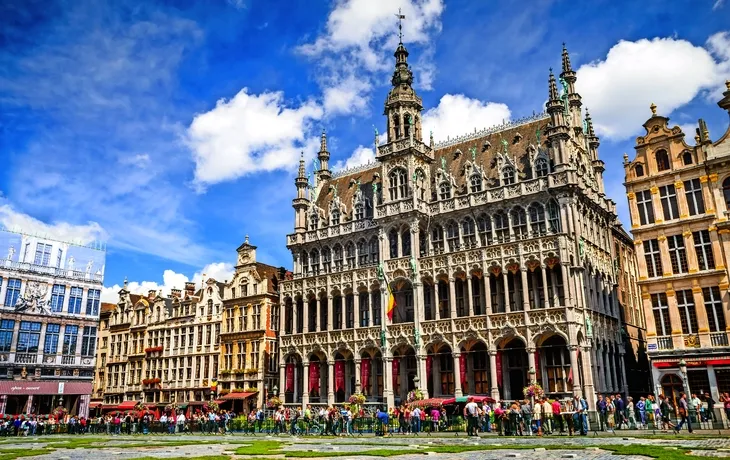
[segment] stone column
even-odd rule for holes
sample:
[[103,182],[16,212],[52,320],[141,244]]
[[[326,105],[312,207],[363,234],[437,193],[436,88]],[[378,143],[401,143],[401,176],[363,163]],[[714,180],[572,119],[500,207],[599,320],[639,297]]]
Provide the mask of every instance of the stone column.
[[530,310],[529,298],[528,283],[528,273],[526,267],[522,267],[520,270],[521,274],[521,278],[523,303],[523,308],[525,312]]
[[545,309],[550,307],[549,292],[548,288],[547,271],[547,267],[543,265],[541,265],[541,274],[543,283],[544,305]]
[[449,295],[450,317],[453,319],[457,317],[456,312],[455,288],[455,280],[452,276],[449,279]]
[[353,292],[353,326],[356,328],[360,327],[360,317],[359,292],[355,289]]
[[309,395],[310,391],[309,384],[309,362],[303,362],[303,376],[302,374],[303,382],[302,407],[306,409],[306,407],[309,403]]
[[508,272],[503,269],[501,275],[503,279],[504,299],[505,305],[504,303],[504,307],[505,312],[511,312],[510,299],[509,293],[508,278]]
[[615,345],[612,345],[610,349],[610,354],[609,359],[611,366],[610,365],[611,371],[612,391],[616,392],[619,388],[619,384],[617,376],[616,367]]
[[619,359],[620,373],[622,380],[621,391],[624,396],[628,396],[628,384],[626,376],[625,361],[625,351],[622,347],[619,350]]
[[668,288],[666,292],[671,331],[672,340],[674,348],[680,350],[684,348],[684,343],[681,325],[681,320],[677,304],[677,301],[674,289]]
[[306,333],[311,332],[315,332],[309,330],[309,300],[307,299],[303,299],[303,331]]
[[490,366],[490,380],[491,396],[495,401],[499,401],[499,393],[497,373],[497,360],[496,362],[497,350],[489,350]]
[[[298,324],[297,303],[296,299],[293,299],[292,304],[292,334],[294,334],[298,333],[297,324]],[[234,328],[237,328],[237,326],[234,322]]]
[[592,348],[589,343],[588,345],[584,346],[581,354],[582,360],[582,365],[584,374],[582,375],[583,379],[583,386],[584,396],[591,408],[595,408],[596,400],[595,393],[596,395],[596,387],[595,389],[592,370],[593,366],[591,356]]
[[531,347],[527,349],[528,363],[528,378],[533,380],[528,382],[529,384],[534,383],[536,378],[536,374],[531,373],[536,371],[536,361],[535,357],[536,349],[537,348]]
[[578,361],[579,347],[576,345],[571,345],[569,348],[570,363],[571,369],[573,375],[572,390],[574,396],[579,396],[582,394],[581,387],[580,369],[579,368]]
[[486,314],[491,315],[493,311],[492,301],[491,294],[491,274],[487,271],[485,271],[483,276],[484,286],[485,306]]
[[327,383],[328,393],[327,397],[328,405],[334,405],[335,401],[334,380],[334,361],[330,360],[328,363],[328,373],[327,377],[328,381]]
[[440,320],[440,302],[439,283],[437,279],[435,279],[434,282],[434,297],[435,297],[433,305],[434,309],[434,316],[433,316],[435,320]]
[[362,393],[361,372],[361,360],[360,358],[356,358],[355,360],[354,358],[355,366],[355,392],[358,393]]
[[473,278],[471,274],[467,274],[466,279],[467,291],[467,295],[465,300],[465,304],[466,308],[465,310],[468,317],[473,316],[474,312],[473,299],[473,285],[472,287]]
[[392,381],[393,377],[392,370],[392,362],[393,358],[389,356],[383,358],[383,362],[385,367],[384,378],[384,398],[386,402],[388,408],[394,407],[394,400],[393,385]]
[[278,397],[283,401],[284,401],[286,389],[286,364],[280,364],[279,381],[279,392]]
[[333,329],[334,321],[333,316],[333,297],[329,294],[326,299],[327,305],[327,323],[326,327],[327,327],[326,331],[332,331]]
[[462,397],[463,395],[462,388],[461,375],[459,363],[461,354],[460,352],[452,353],[454,364],[454,374],[455,390],[454,397]]
[[698,332],[701,348],[711,347],[709,323],[706,309],[704,306],[704,297],[702,294],[702,288],[698,285],[692,286],[693,301],[697,319]]
[[[596,382],[596,392],[601,393],[605,390],[604,387],[604,382],[602,360],[602,351],[599,346],[595,346],[592,350],[594,354],[594,360],[596,364],[595,372]],[[587,372],[591,371],[587,368]]]
[[426,371],[426,354],[418,354],[418,367],[419,385],[423,393],[425,399],[429,399],[428,384],[428,380],[429,376]]

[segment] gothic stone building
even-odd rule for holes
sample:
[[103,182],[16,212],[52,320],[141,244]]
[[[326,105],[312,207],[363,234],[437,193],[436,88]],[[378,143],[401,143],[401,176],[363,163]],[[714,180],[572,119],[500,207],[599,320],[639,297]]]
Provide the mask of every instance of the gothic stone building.
[[[643,124],[646,134],[637,138],[635,159],[624,157],[626,185],[639,268],[639,282],[648,331],[648,348],[656,390],[677,397],[679,391],[710,392],[717,401],[719,393],[730,391],[730,347],[728,343],[728,328],[730,321],[728,290],[728,259],[730,255],[730,223],[727,218],[730,207],[730,129],[713,143],[704,120],[699,120],[694,146],[687,144],[684,133],[678,126],[670,127],[668,118],[657,113],[657,107],[651,104],[652,116]],[[723,109],[730,111],[730,82],[726,82],[727,90],[718,105]],[[685,362],[687,370],[684,376],[681,360]]]
[[[406,400],[408,391],[418,388],[431,398],[481,393],[499,399],[523,398],[523,386],[538,380],[553,398],[584,394],[593,402],[596,391],[626,392],[626,386],[612,251],[611,227],[617,224],[615,205],[603,192],[603,165],[597,154],[599,143],[587,112],[584,118],[568,53],[563,51],[560,94],[551,71],[546,113],[436,144],[423,142],[421,99],[412,88],[413,74],[407,62],[408,53],[401,42],[396,51],[392,87],[386,99],[387,142],[377,146],[376,163],[333,175],[329,170],[326,137],[323,133],[318,168],[311,183],[301,160],[296,185],[294,232],[286,238],[294,260],[294,279],[282,282],[280,396],[289,404],[329,404],[346,400],[350,394],[362,391],[370,402],[391,405]],[[397,302],[391,320],[386,313],[389,289]]]

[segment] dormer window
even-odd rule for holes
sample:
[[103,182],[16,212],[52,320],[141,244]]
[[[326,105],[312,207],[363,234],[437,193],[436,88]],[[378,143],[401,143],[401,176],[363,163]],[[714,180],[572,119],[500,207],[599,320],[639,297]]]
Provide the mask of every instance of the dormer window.
[[655,156],[657,168],[659,172],[671,169],[670,168],[670,164],[668,155],[666,150],[660,150],[656,152]]
[[319,218],[318,213],[317,215],[316,211],[310,214],[310,230],[315,230],[318,228]]
[[515,171],[513,167],[509,166],[506,166],[502,171],[502,177],[503,185],[510,185],[515,183]]
[[336,209],[332,211],[331,216],[331,225],[339,225],[340,223],[340,211]]
[[535,171],[536,177],[544,177],[548,175],[549,171],[548,161],[544,158],[538,158],[535,163]]
[[480,175],[478,174],[473,174],[470,178],[470,188],[472,193],[481,192],[482,190],[482,179]]
[[440,184],[439,189],[439,193],[441,201],[442,200],[446,200],[451,198],[451,184],[445,181]]
[[400,138],[401,137],[400,122],[399,117],[398,119],[398,114],[393,114],[392,119],[393,119],[394,135],[396,140]]
[[691,152],[687,151],[685,151],[682,156],[683,162],[684,165],[687,166],[693,164],[693,160]]
[[635,176],[638,178],[639,177],[643,177],[644,175],[644,170],[643,165],[639,164],[637,164],[634,169]]
[[404,117],[404,129],[405,137],[409,139],[411,132],[411,117],[408,113]]
[[362,220],[364,217],[364,210],[365,208],[363,203],[356,203],[355,206],[355,220]]

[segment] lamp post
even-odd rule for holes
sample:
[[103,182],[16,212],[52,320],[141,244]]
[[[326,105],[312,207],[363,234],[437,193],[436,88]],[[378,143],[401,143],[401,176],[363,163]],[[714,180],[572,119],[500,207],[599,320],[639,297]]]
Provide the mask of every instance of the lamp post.
[[683,390],[689,399],[690,397],[690,390],[688,382],[687,371],[687,365],[683,357],[679,362],[679,368],[682,379],[683,386]]

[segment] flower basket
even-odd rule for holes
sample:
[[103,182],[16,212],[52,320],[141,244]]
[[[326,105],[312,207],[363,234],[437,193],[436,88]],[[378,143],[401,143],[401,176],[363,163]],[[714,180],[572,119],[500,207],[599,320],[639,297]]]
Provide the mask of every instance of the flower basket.
[[218,395],[222,396],[226,395],[230,393],[230,390],[226,389],[222,389],[218,391]]
[[272,396],[272,397],[268,399],[266,404],[267,408],[271,409],[275,409],[282,405],[283,401],[279,398],[275,396]]
[[526,398],[535,398],[539,399],[544,397],[545,394],[543,389],[538,383],[534,383],[527,386],[523,388],[523,393]]
[[222,375],[228,375],[232,373],[232,371],[231,370],[225,369],[226,370],[221,370],[220,373]]
[[244,373],[248,375],[253,374],[257,374],[259,371],[259,369],[257,368],[248,368],[244,370]]
[[161,352],[163,351],[163,347],[161,346],[158,346],[154,347],[149,347],[144,349],[145,353]]
[[348,401],[351,404],[357,405],[361,405],[365,403],[366,401],[366,396],[361,393],[356,393],[352,395],[351,395]]
[[204,406],[204,409],[209,410],[207,411],[217,412],[220,410],[219,406],[216,402],[212,401],[209,401],[211,402],[207,402]]
[[149,409],[149,408],[146,404],[142,403],[138,403],[134,408],[135,411],[148,411]]
[[231,393],[242,393],[246,391],[245,389],[241,388],[233,388],[231,391]]
[[424,398],[423,392],[419,389],[415,389],[415,390],[410,391],[407,396],[407,403],[411,404],[417,401],[423,400]]
[[57,408],[52,411],[51,415],[53,415],[56,420],[60,420],[64,419],[68,412],[64,407],[60,406],[57,407]]
[[232,373],[237,374],[244,374],[244,369],[234,369],[232,372]]
[[176,413],[179,407],[178,405],[174,403],[170,403],[165,406],[165,411],[169,411],[173,413],[173,414]]
[[254,387],[247,387],[243,390],[246,392],[254,393],[259,391],[258,390],[258,389]]

